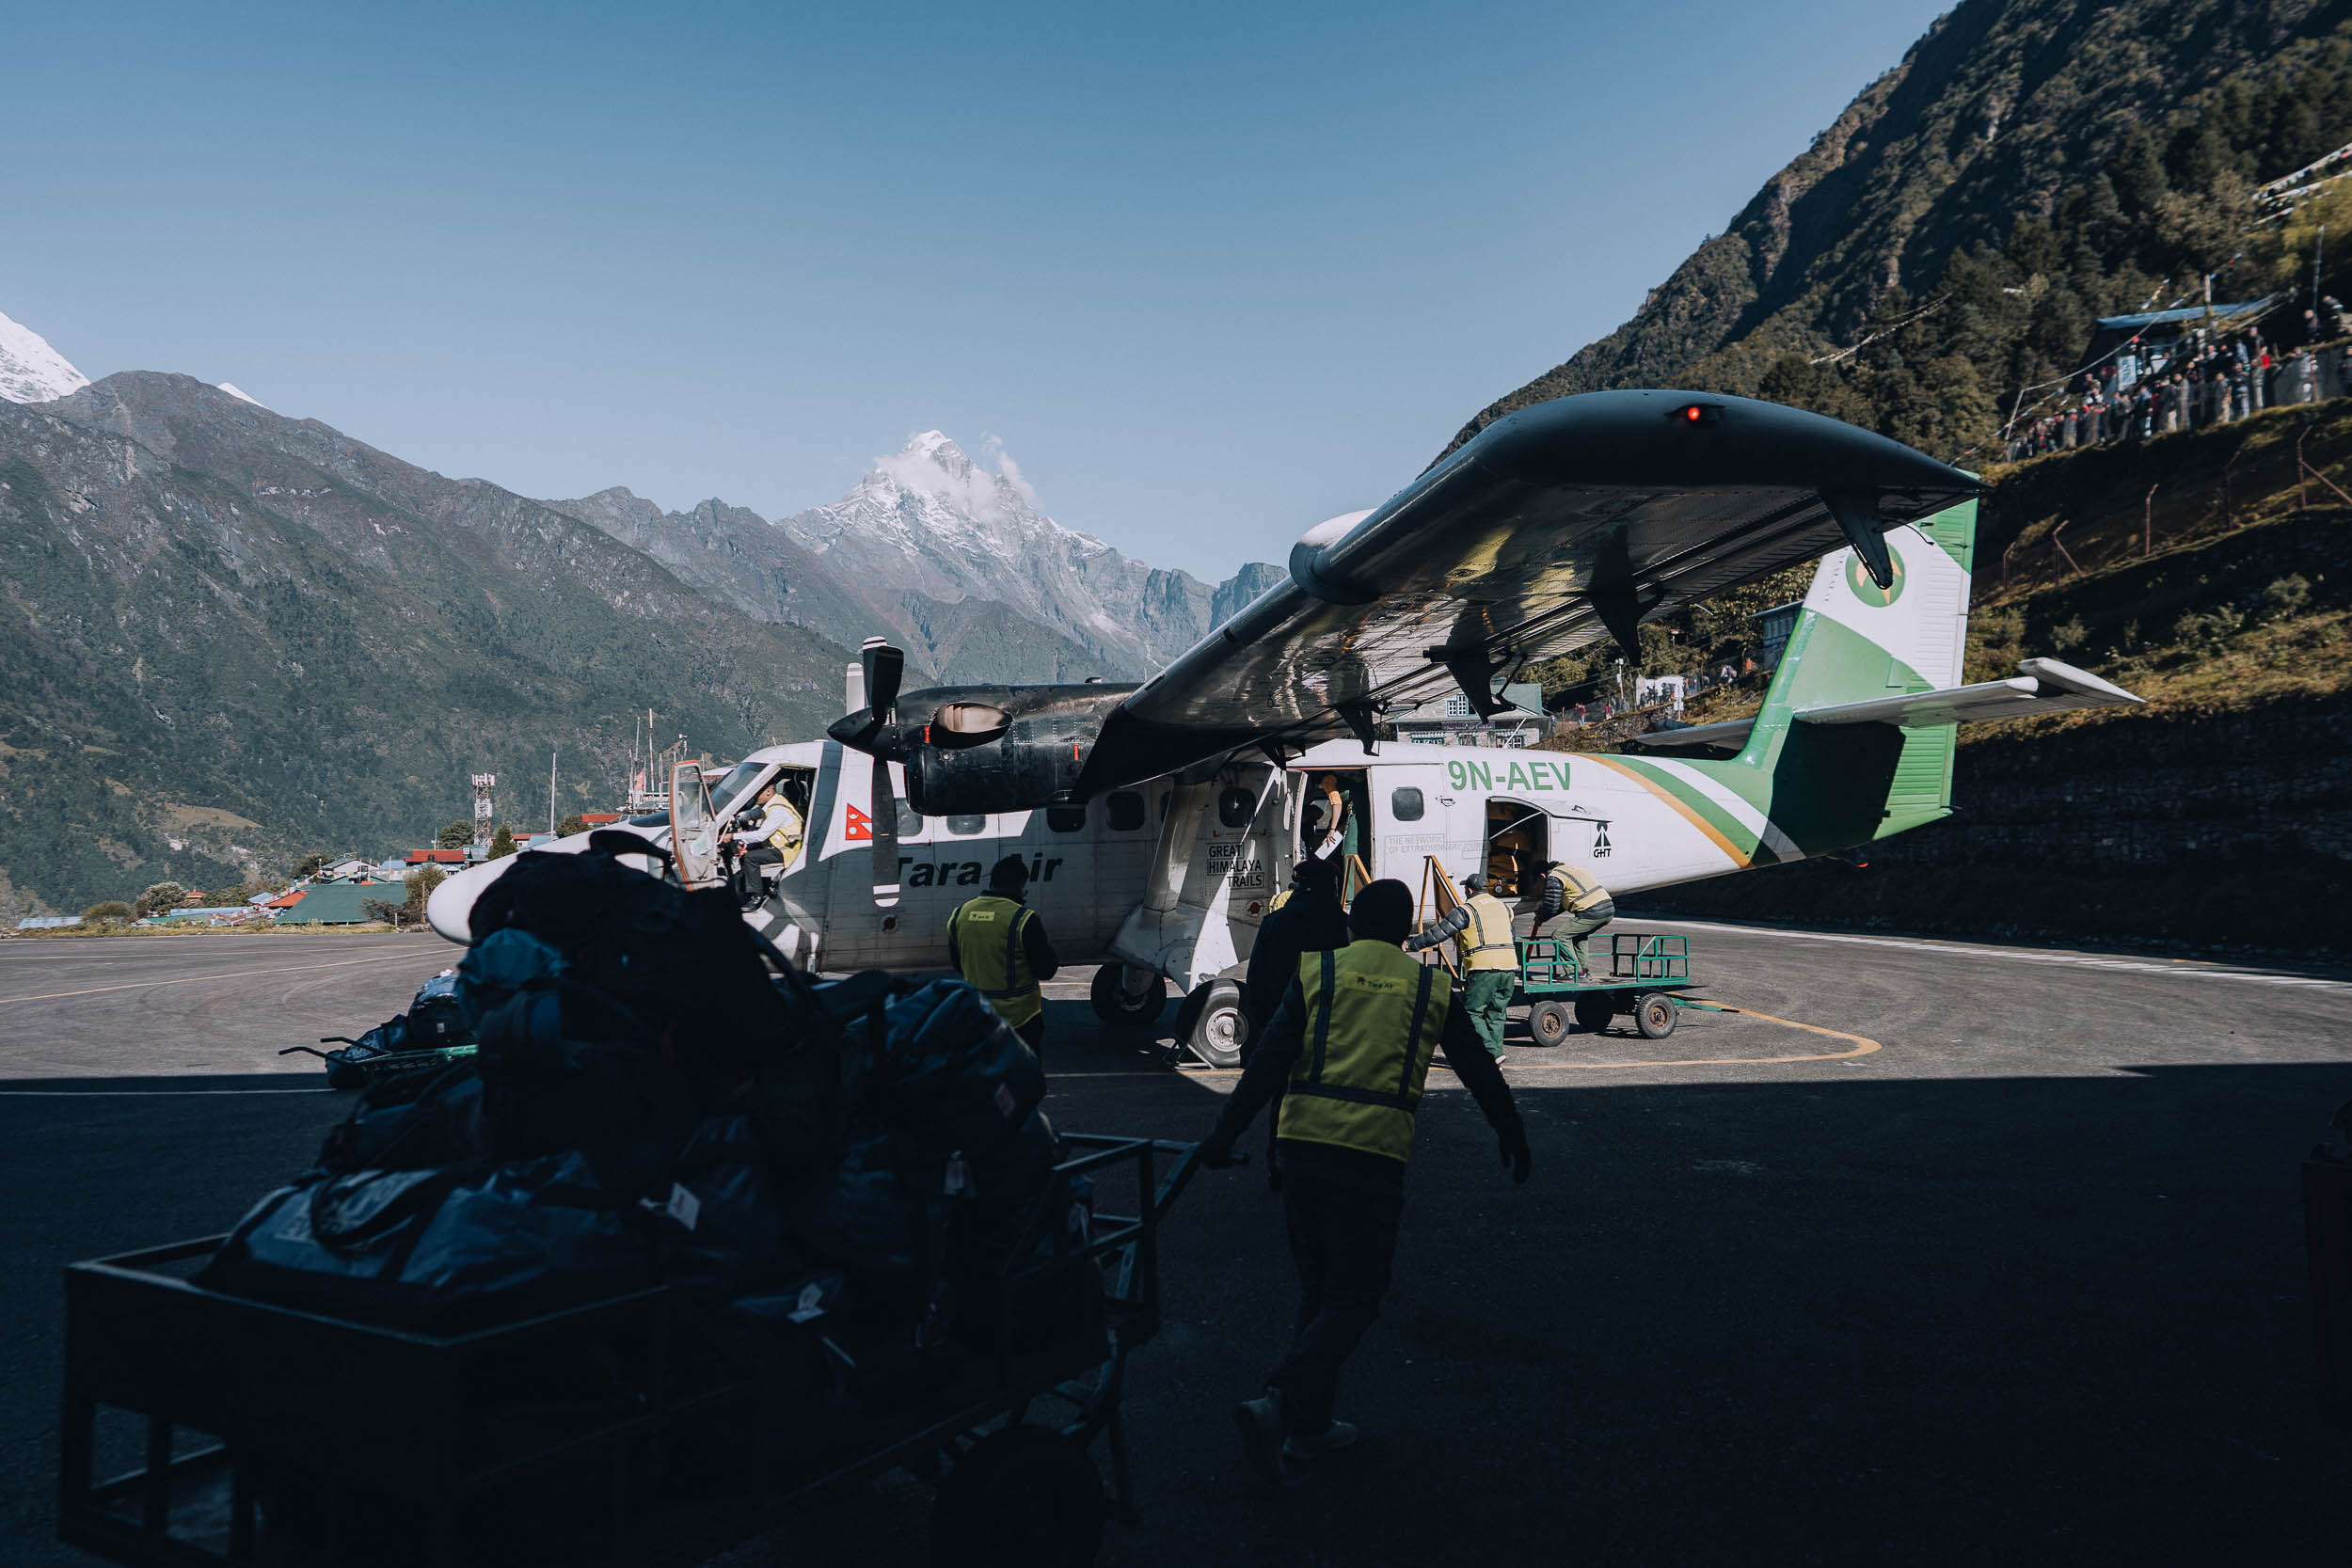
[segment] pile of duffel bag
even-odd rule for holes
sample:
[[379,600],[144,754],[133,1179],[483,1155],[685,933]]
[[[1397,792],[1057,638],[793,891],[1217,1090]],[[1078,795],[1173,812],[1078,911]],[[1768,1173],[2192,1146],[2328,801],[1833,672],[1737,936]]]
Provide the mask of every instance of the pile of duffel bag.
[[1099,1323],[1102,1275],[1083,1255],[1092,1201],[1084,1179],[1062,1176],[1039,1061],[969,985],[946,980],[915,987],[876,973],[816,986],[746,925],[724,891],[690,893],[615,859],[645,848],[631,837],[610,852],[525,855],[478,899],[453,996],[479,1053],[442,1070],[378,1082],[326,1138],[312,1170],[257,1203],[197,1278],[205,1287],[340,1317],[433,1334],[469,1333],[665,1282],[727,1335],[775,1391],[780,1420],[803,1423],[813,1407],[900,1399],[953,1379],[973,1354],[1034,1349]]

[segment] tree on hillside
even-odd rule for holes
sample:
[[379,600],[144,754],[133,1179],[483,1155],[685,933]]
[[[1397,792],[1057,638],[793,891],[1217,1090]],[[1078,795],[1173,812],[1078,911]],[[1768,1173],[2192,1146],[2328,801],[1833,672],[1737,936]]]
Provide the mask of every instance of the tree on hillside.
[[436,840],[437,847],[444,849],[463,848],[473,842],[473,827],[469,821],[454,821],[446,825],[438,831]]
[[427,864],[405,878],[405,898],[401,911],[403,922],[413,925],[422,923],[425,918],[426,905],[434,890],[447,879],[447,874],[439,866]]
[[329,864],[329,856],[324,852],[314,851],[304,856],[295,863],[291,874],[294,879],[306,879],[316,875]]
[[501,823],[497,829],[489,844],[487,858],[493,860],[516,854],[516,847],[515,836],[509,827]]
[[84,923],[98,923],[126,921],[133,917],[132,905],[119,900],[106,900],[92,905],[82,912],[81,918]]
[[587,832],[589,826],[583,815],[576,813],[563,818],[558,827],[558,835],[567,837]]
[[133,908],[135,917],[144,918],[179,906],[186,897],[186,891],[183,885],[175,881],[163,881],[149,886],[135,902]]

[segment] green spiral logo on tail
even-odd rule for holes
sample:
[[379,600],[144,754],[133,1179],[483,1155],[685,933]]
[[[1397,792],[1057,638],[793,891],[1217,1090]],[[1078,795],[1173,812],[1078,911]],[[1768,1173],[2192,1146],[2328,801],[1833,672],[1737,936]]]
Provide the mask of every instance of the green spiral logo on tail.
[[1906,573],[1902,558],[1890,546],[1888,550],[1893,575],[1891,584],[1883,590],[1869,577],[1859,556],[1850,556],[1845,574],[1850,590],[1863,604],[1875,608],[1883,608],[1891,605],[1901,595],[1906,582]]

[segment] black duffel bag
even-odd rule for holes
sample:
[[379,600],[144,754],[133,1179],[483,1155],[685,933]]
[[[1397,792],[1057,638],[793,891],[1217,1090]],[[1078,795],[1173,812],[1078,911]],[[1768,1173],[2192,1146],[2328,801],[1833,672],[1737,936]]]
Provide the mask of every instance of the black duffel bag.
[[563,956],[571,980],[597,990],[642,1022],[658,1054],[688,1080],[706,1107],[714,1108],[735,1087],[826,1022],[809,996],[808,982],[745,924],[734,899],[723,888],[693,892],[620,863],[618,853],[666,853],[633,834],[599,833],[587,853],[525,853],[480,895],[470,913],[470,933],[477,943],[504,928],[529,932]]
[[486,1160],[494,1153],[483,1113],[482,1082],[474,1061],[456,1062],[437,1071],[396,1074],[369,1085],[344,1120],[328,1132],[313,1167],[316,1175],[341,1175],[361,1170],[417,1170]]
[[464,1333],[598,1300],[656,1284],[659,1270],[646,1222],[632,1201],[609,1192],[581,1155],[565,1154],[501,1166],[355,1174],[316,1180],[271,1193],[246,1216],[194,1280],[210,1289],[334,1316],[436,1334]]

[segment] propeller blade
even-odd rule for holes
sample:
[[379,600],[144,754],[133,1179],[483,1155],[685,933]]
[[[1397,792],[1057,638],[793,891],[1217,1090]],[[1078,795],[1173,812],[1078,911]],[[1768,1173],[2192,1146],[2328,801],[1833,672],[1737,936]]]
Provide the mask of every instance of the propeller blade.
[[878,909],[892,910],[899,903],[897,802],[888,761],[878,754],[871,763],[869,800],[872,864],[873,900]]
[[861,650],[861,664],[867,711],[886,721],[894,719],[905,661],[905,653],[881,637],[866,639]]

